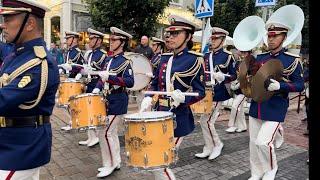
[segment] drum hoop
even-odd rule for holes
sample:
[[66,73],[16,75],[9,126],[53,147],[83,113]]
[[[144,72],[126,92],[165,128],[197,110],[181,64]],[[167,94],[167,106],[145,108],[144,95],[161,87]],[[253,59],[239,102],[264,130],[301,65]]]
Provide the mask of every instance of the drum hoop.
[[61,81],[61,83],[81,83],[81,81],[75,80],[66,79],[66,80]]
[[169,115],[167,116],[166,116],[158,118],[125,118],[125,122],[150,122],[163,121],[167,120],[174,117],[172,116],[174,115]]
[[130,165],[127,164],[127,167],[138,170],[139,171],[146,171],[150,172],[149,171],[161,169],[170,167],[174,165],[175,163],[176,165],[176,160],[174,160],[174,161],[168,164],[169,165],[164,165],[149,167],[136,166]]
[[85,97],[93,96],[97,96],[104,97],[102,95],[90,93],[85,93],[81,94],[74,96],[75,99]]

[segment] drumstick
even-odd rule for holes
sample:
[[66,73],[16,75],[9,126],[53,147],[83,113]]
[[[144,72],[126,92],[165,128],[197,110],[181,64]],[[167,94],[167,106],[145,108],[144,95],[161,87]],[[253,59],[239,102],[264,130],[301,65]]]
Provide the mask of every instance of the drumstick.
[[[222,73],[224,76],[231,77],[231,75]],[[206,72],[204,73],[211,74],[211,72],[209,71],[204,71]]]
[[138,72],[133,73],[136,74],[140,74],[145,75],[152,78],[153,77],[154,77],[152,73],[148,73]]
[[[100,72],[106,72],[104,71],[93,71],[87,74],[94,75],[99,75]],[[115,73],[107,72],[108,75],[116,76],[118,74]]]
[[[155,91],[154,91],[143,91],[144,94],[155,95],[165,95],[170,96],[174,93],[173,92],[169,92]],[[183,95],[188,96],[199,96],[199,93],[189,92],[182,92]]]

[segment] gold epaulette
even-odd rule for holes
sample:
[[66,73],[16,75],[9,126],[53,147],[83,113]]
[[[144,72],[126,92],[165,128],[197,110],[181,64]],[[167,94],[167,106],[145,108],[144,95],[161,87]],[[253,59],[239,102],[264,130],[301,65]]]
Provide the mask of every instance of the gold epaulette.
[[232,52],[225,49],[223,49],[223,52],[228,53],[226,54],[232,55]]
[[107,54],[108,54],[104,49],[100,49],[102,53]]
[[188,51],[188,53],[193,54],[197,56],[203,57],[205,56],[201,53],[193,51]]
[[160,55],[165,56],[172,56],[174,54],[171,52],[166,52],[168,53],[163,53]]
[[283,53],[286,54],[290,56],[292,56],[296,58],[300,58],[300,56],[286,51],[286,52]]
[[39,58],[40,59],[45,59],[47,55],[47,54],[43,46],[35,46],[33,47],[35,55],[35,56]]

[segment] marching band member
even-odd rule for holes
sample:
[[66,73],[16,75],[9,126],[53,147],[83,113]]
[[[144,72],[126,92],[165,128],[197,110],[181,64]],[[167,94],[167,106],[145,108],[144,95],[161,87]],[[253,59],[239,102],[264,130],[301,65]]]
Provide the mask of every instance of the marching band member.
[[[167,39],[168,44],[173,50],[173,52],[169,59],[165,58],[161,58],[158,70],[156,70],[155,77],[152,81],[150,89],[156,91],[164,91],[173,92],[171,99],[167,96],[159,96],[157,110],[162,111],[171,111],[176,114],[176,122],[177,126],[174,131],[175,143],[176,148],[178,148],[182,141],[183,137],[191,133],[195,127],[193,114],[189,106],[194,103],[202,99],[205,95],[205,88],[203,78],[204,75],[202,54],[190,51],[187,47],[187,44],[192,45],[192,36],[195,30],[198,26],[186,19],[172,14],[169,18],[170,26],[166,29],[168,37]],[[175,179],[173,172],[168,168],[154,171],[155,179]],[[152,97],[147,96],[143,99],[140,110],[145,111],[151,107],[153,99]],[[189,90],[200,93],[198,97],[185,96],[182,92],[185,92]]]
[[[118,129],[118,125],[122,123],[122,115],[127,113],[128,105],[128,95],[125,88],[131,88],[134,84],[134,80],[133,71],[131,67],[131,61],[125,57],[124,52],[128,47],[129,41],[133,36],[124,31],[115,27],[110,28],[111,33],[110,38],[110,50],[113,51],[113,55],[108,57],[103,64],[103,70],[107,71],[99,73],[101,80],[97,83],[96,87],[93,91],[93,93],[99,93],[102,88],[107,100],[108,101],[107,112],[109,122],[107,127],[102,130],[98,130],[98,135],[100,143],[102,158],[103,167],[98,169],[99,173],[98,172],[97,177],[105,177],[111,174],[115,169],[119,169],[121,161],[120,150],[120,146],[117,129]],[[116,76],[107,74],[109,72],[118,74]]]
[[[203,114],[200,118],[200,123],[202,130],[203,136],[205,141],[205,145],[202,153],[195,154],[196,157],[201,158],[208,158],[210,160],[217,158],[221,153],[222,147],[223,149],[223,144],[220,139],[215,129],[214,124],[217,119],[219,115],[219,110],[221,109],[223,101],[230,99],[230,96],[225,84],[235,79],[236,75],[233,66],[234,59],[231,52],[228,51],[223,48],[223,45],[227,35],[230,34],[225,30],[218,27],[213,27],[211,41],[212,39],[211,47],[213,51],[205,54],[205,69],[211,73],[206,75],[206,83],[213,87],[214,95],[213,99],[216,103],[212,113],[208,116],[209,115]],[[228,74],[227,73],[231,76],[226,78],[224,74]]]
[[[66,72],[70,72],[69,77],[69,78],[73,78],[80,79],[79,77],[81,77],[80,70],[82,69],[79,67],[71,66],[71,63],[80,64],[81,66],[84,62],[84,59],[81,51],[79,47],[78,48],[80,34],[76,32],[69,31],[65,31],[65,37],[68,50],[66,53],[66,58],[64,64],[61,64],[61,66],[65,71]],[[60,74],[63,73],[61,68],[59,71]]]
[[[231,111],[229,118],[228,126],[229,128],[225,131],[230,133],[237,132],[241,132],[246,131],[247,127],[245,117],[244,108],[244,104],[246,100],[246,98],[242,92],[241,91],[240,87],[240,83],[237,78],[236,80],[232,81],[230,87],[233,91],[235,95],[234,99],[232,104]],[[247,56],[252,53],[250,52],[240,51],[240,60],[234,61],[234,68],[235,68],[238,73],[239,71],[239,66],[243,57]]]
[[[101,70],[103,68],[102,65],[107,56],[107,52],[101,48],[105,34],[90,28],[88,28],[89,38],[89,47],[90,49],[88,55],[87,61],[87,65],[97,70]],[[88,129],[87,134],[88,132],[88,139],[84,141],[80,141],[78,145],[86,145],[89,147],[91,147],[95,145],[99,142],[99,138],[96,135],[96,133],[94,129]],[[98,76],[92,75],[94,76],[89,77],[89,82],[86,86],[86,93],[91,93],[95,87],[98,81]],[[89,76],[88,73],[89,69],[85,66],[84,67],[81,71],[81,74]],[[81,78],[82,75],[79,77]]]
[[23,179],[34,180],[39,180],[40,172],[40,168],[50,162],[52,141],[52,133],[50,119],[55,102],[55,96],[59,83],[59,74],[57,64],[46,48],[46,44],[42,37],[44,16],[48,8],[40,4],[33,0],[3,0],[0,9],[0,13],[4,18],[2,26],[4,37],[8,43],[14,44],[11,54],[5,58],[4,63],[0,70],[0,173],[0,180],[19,180]]
[[152,44],[151,44],[153,52],[154,52],[154,56],[152,57],[151,62],[153,68],[153,72],[155,72],[156,68],[157,68],[159,63],[160,63],[160,58],[162,53],[163,53],[165,46],[165,41],[161,39],[154,37],[152,37],[151,40],[152,40]]
[[302,68],[299,62],[299,56],[286,52],[282,45],[287,36],[290,27],[283,23],[270,21],[266,23],[266,28],[268,32],[268,47],[270,52],[258,55],[256,59],[257,64],[261,65],[271,59],[279,59],[282,63],[284,67],[283,76],[288,81],[279,81],[272,79],[267,80],[265,83],[265,88],[269,91],[274,91],[277,93],[269,99],[260,103],[256,102],[252,100],[249,112],[249,123],[250,145],[250,154],[251,176],[250,180],[257,180],[262,178],[264,180],[274,180],[278,167],[273,143],[275,135],[279,128],[281,122],[284,122],[285,116],[289,105],[288,92],[299,92],[303,90]]
[[[79,64],[83,64],[84,61],[82,53],[78,46],[80,34],[76,32],[69,31],[65,31],[65,36],[66,42],[68,49],[65,56],[66,58],[64,64],[62,64],[60,65],[59,74],[66,73],[70,72],[69,73],[69,78],[75,78],[75,80],[79,80],[81,77],[82,76],[80,72],[81,70],[81,68],[79,67],[71,66],[71,63]],[[65,126],[61,127],[61,131],[62,130],[68,131],[72,129],[69,123],[67,126]]]

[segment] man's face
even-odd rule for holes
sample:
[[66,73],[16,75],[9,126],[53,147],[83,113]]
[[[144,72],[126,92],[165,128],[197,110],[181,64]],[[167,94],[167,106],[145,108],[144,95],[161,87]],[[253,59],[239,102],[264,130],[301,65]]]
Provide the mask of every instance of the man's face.
[[216,49],[220,47],[219,46],[223,45],[223,43],[224,37],[220,36],[221,37],[212,36],[211,39],[211,43],[212,41],[211,45],[212,49]]
[[75,38],[71,37],[70,37],[66,39],[66,43],[69,48],[75,40]]
[[53,43],[51,43],[51,47],[52,49],[57,47],[56,46],[54,43]]
[[120,37],[112,35],[110,37],[110,49],[111,51],[115,51],[120,45],[121,44]]
[[92,48],[96,48],[93,46],[95,46],[98,39],[97,37],[91,36],[93,37],[89,37],[89,47]]
[[23,14],[16,14],[14,15],[7,15],[3,16],[3,23],[1,27],[3,30],[3,36],[8,43],[13,42],[15,38],[19,31],[22,24],[22,22],[24,18]]
[[284,33],[282,33],[280,34],[268,35],[268,46],[269,50],[273,50],[279,47],[280,47],[283,42],[285,38],[286,37]]
[[141,44],[144,46],[148,45],[148,38],[146,37],[142,37],[141,40]]

